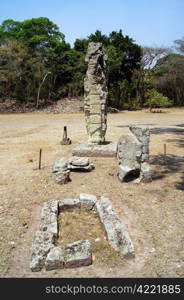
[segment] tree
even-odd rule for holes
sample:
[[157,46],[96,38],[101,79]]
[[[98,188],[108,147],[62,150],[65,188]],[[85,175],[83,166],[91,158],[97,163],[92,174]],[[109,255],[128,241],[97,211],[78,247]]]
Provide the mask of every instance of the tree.
[[[108,98],[109,104],[118,108],[122,107],[123,103],[127,101],[127,97],[131,98],[132,91],[130,87],[132,78],[132,75],[135,70],[140,68],[141,54],[141,48],[137,45],[134,42],[129,36],[124,36],[121,29],[119,32],[113,31],[108,36],[104,34],[98,29],[95,33],[88,36],[88,40],[84,39],[81,40],[77,39],[74,44],[74,48],[75,50],[83,53],[83,58],[86,54],[87,46],[89,42],[101,42],[103,45],[108,58],[107,62],[108,66],[109,75],[108,82],[108,91],[109,89]],[[84,68],[80,70],[81,73],[87,69]]]
[[96,32],[95,33],[88,36],[88,41],[91,42],[100,42],[105,46],[107,46],[109,43],[109,39],[105,34],[104,36],[100,30],[96,30]]
[[90,40],[84,39],[76,39],[74,43],[74,50],[81,52],[86,53],[89,41]]
[[148,106],[151,112],[153,108],[155,108],[168,107],[172,105],[172,101],[166,97],[164,96],[156,90],[155,89],[151,89],[147,91],[145,97],[146,95],[147,100],[145,104],[145,106]]
[[175,48],[181,53],[184,54],[184,37],[182,37],[182,39],[175,40],[174,43],[176,44]]
[[151,47],[146,46],[142,47],[142,62],[143,68],[149,69],[153,67],[159,59],[171,53],[171,49],[170,48],[162,47]]
[[9,98],[9,99],[13,98],[17,98],[21,100],[24,99],[25,94],[29,93],[29,89],[27,89],[26,70],[26,62],[28,58],[27,49],[26,47],[14,40],[10,40],[5,43],[0,48],[0,97],[3,99]]
[[173,54],[175,53],[171,54],[170,54],[159,60],[153,70],[154,81],[154,85],[158,90],[159,91],[169,98],[173,100],[173,104],[181,106],[184,105],[184,88],[183,90],[184,82],[184,56],[179,54]]
[[155,48],[146,46],[142,48],[142,56],[141,60],[140,67],[139,69],[135,69],[132,76],[132,84],[131,82],[132,90],[132,94],[133,98],[131,102],[131,106],[137,107],[139,108],[143,107],[146,100],[146,99],[145,95],[147,91],[153,88],[154,88],[154,75],[153,68],[157,61],[162,57],[166,57],[165,56],[172,51],[168,48],[158,47]]
[[[38,107],[39,96],[49,98],[50,96],[57,97],[57,90],[64,82],[61,78],[64,71],[62,73],[60,66],[63,62],[64,58],[64,53],[70,49],[69,44],[66,44],[64,40],[64,35],[59,30],[57,26],[47,18],[34,18],[22,22],[18,22],[10,19],[3,22],[0,26],[0,36],[1,54],[6,56],[6,60],[0,62],[1,73],[1,77],[8,78],[9,85],[8,85],[9,94],[12,98],[13,95],[19,99],[24,101],[28,101],[35,98],[35,103]],[[0,92],[4,98],[7,85],[4,78],[4,83],[0,84]],[[14,71],[14,77],[12,77],[13,72],[12,67],[14,65],[19,66],[19,72],[21,75],[18,79]],[[24,49],[25,53],[21,53],[21,49]],[[12,64],[12,54],[13,56],[13,65]],[[24,63],[21,62],[24,57]],[[50,74],[50,76],[45,76],[46,74]],[[44,80],[44,86],[43,83],[43,78]]]
[[1,43],[8,41],[6,40],[14,39],[18,40],[25,44],[34,51],[38,48],[51,47],[59,42],[64,40],[64,36],[59,30],[58,26],[48,19],[49,18],[42,17],[38,18],[34,18],[26,20],[21,22],[15,21],[11,19],[6,20],[1,24],[0,29],[0,37]]
[[106,49],[108,57],[109,73],[109,99],[112,105],[120,109],[124,102],[131,98],[131,91],[128,85],[131,85],[132,75],[135,70],[140,68],[141,54],[141,48],[136,44],[134,42],[129,36],[123,36],[121,29],[118,33],[114,31],[109,34],[108,39],[108,45]]

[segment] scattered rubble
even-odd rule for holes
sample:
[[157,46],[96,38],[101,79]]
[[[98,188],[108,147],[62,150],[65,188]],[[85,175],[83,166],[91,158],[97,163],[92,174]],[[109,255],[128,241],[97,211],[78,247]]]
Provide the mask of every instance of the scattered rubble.
[[68,168],[68,160],[64,158],[58,158],[54,163],[52,168],[52,172],[54,176],[55,181],[59,184],[65,184],[70,181],[70,170]]
[[87,172],[91,171],[95,168],[94,164],[90,163],[90,162],[89,158],[83,158],[74,156],[68,159],[64,158],[60,158],[55,161],[52,168],[52,172],[54,176],[55,181],[60,184],[64,184],[70,181],[71,181],[70,176],[70,171],[78,171]]
[[90,163],[90,162],[89,158],[85,157],[80,157],[74,156],[68,160],[68,169],[71,171],[90,171],[94,169],[95,168],[94,164]]

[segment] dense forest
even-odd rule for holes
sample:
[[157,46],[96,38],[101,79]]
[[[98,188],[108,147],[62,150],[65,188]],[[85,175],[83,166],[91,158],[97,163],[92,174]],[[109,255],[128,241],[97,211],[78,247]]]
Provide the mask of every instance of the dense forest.
[[18,102],[29,105],[31,103],[38,107],[42,103],[53,102],[64,97],[75,98],[83,96],[83,83],[87,67],[84,60],[88,44],[90,41],[103,43],[108,59],[108,69],[109,73],[108,86],[108,102],[110,106],[120,109],[149,107],[151,109],[155,107],[180,106],[184,105],[184,38],[174,41],[176,51],[166,48],[160,48],[142,47],[136,44],[132,38],[123,34],[122,30],[117,31],[112,31],[109,35],[105,35],[99,30],[84,39],[76,39],[73,47],[65,41],[65,36],[60,31],[57,25],[47,18],[41,17],[27,20],[20,22],[9,19],[4,21],[0,26],[0,101],[2,102],[8,99],[16,99]]

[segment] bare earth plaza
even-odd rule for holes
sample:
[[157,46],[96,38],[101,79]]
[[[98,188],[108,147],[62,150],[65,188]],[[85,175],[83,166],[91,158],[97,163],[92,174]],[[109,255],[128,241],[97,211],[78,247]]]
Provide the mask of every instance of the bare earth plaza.
[[183,278],[184,274],[184,72],[184,37],[177,36],[172,40],[175,46],[145,46],[126,35],[122,29],[105,33],[98,29],[84,38],[79,36],[71,46],[58,26],[45,16],[23,20],[5,19],[0,25],[0,155],[1,166],[0,187],[0,278],[100,278]]

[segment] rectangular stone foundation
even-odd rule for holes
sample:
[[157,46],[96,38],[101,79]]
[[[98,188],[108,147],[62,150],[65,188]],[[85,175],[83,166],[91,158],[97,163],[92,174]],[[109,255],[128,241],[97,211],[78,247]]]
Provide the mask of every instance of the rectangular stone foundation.
[[74,148],[72,153],[74,156],[78,156],[85,157],[85,156],[92,157],[116,157],[117,153],[117,143],[111,143],[111,142],[98,145],[99,144],[90,144],[86,142],[79,144]]
[[60,212],[68,210],[77,209],[88,211],[92,210],[96,211],[105,230],[109,244],[124,257],[129,258],[134,256],[134,247],[127,230],[125,226],[118,217],[112,207],[111,201],[105,197],[98,199],[93,195],[83,193],[79,195],[79,199],[50,200],[50,201],[44,203],[41,214],[41,220],[39,229],[36,233],[32,245],[31,250],[30,267],[33,272],[41,271],[44,266],[46,271],[58,269],[73,268],[91,265],[93,261],[92,258],[91,244],[89,240],[78,240],[72,243],[65,245],[56,246],[55,242],[58,237],[59,233],[58,217]]

